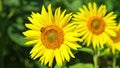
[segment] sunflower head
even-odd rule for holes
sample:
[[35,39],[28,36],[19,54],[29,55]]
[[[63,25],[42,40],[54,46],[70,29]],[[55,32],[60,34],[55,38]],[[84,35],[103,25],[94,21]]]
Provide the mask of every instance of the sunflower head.
[[62,9],[58,8],[56,9],[54,15],[53,15],[51,7],[51,5],[49,5],[47,9],[48,10],[47,12],[44,6],[42,6],[42,10],[41,13],[34,13],[33,11],[31,17],[28,17],[28,19],[29,19],[31,23],[26,23],[25,26],[31,30],[28,30],[22,33],[26,36],[26,38],[30,40],[31,41],[26,42],[26,44],[34,44],[34,46],[30,53],[31,54],[31,58],[36,59],[38,58],[41,63],[42,64],[46,64],[44,65],[48,64],[48,66],[52,67],[53,60],[55,59],[57,64],[60,66],[65,62],[63,61],[69,61],[71,56],[72,57],[75,58],[75,57],[71,51],[70,49],[78,50],[77,49],[77,48],[81,48],[81,46],[77,44],[77,41],[83,41],[79,38],[78,33],[75,29],[76,25],[74,23],[70,23],[70,20],[72,16],[71,17],[71,13],[67,14],[65,14],[66,10],[65,9],[62,13],[61,10]]
[[114,30],[116,32],[117,36],[116,37],[110,36],[112,40],[112,42],[113,43],[109,44],[109,49],[108,47],[109,51],[111,50],[114,55],[116,50],[120,51],[120,24],[117,26],[116,27]]
[[59,28],[57,27],[59,26],[51,25],[49,26],[48,26],[45,28],[41,28],[41,34],[42,32],[41,37],[42,42],[47,48],[52,49],[54,49],[59,48],[62,43],[63,43],[64,39],[64,35],[63,31]]
[[74,16],[73,21],[79,24],[78,28],[77,26],[77,32],[78,30],[79,34],[87,45],[88,46],[92,44],[94,49],[96,49],[96,47],[103,47],[101,48],[105,47],[103,45],[106,43],[110,43],[111,41],[110,36],[109,38],[109,34],[111,36],[116,36],[116,34],[114,30],[114,29],[116,25],[115,20],[116,16],[117,15],[112,12],[108,13],[107,14],[107,10],[105,5],[101,5],[99,8],[95,2],[93,3],[88,3],[88,6],[83,5],[83,7],[81,8],[79,8],[79,12],[77,12],[77,13],[72,16]]

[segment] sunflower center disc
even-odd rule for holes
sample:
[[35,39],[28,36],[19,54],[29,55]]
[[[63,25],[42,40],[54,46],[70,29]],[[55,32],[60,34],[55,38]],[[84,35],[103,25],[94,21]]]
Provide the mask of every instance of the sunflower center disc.
[[57,32],[55,30],[51,30],[46,33],[46,37],[49,42],[55,42],[56,39],[57,41],[57,36],[56,38]]
[[87,25],[88,25],[88,29],[94,34],[98,35],[102,33],[103,31],[104,33],[105,28],[105,24],[103,20],[102,19],[102,18],[97,17],[94,17],[90,18]]
[[95,20],[94,22],[93,20],[92,27],[95,29],[99,29],[100,25],[99,21]]
[[64,38],[64,34],[60,28],[54,25],[50,25],[52,26],[48,26],[46,27],[41,29],[41,38],[42,42],[44,45],[46,47],[50,49],[55,49],[60,47],[60,46],[63,42]]

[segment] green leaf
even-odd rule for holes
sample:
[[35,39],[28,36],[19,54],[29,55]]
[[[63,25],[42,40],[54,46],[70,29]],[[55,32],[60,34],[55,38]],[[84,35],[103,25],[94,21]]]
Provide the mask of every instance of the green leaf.
[[62,68],[56,64],[54,67],[55,68]]
[[26,68],[33,68],[33,64],[31,63],[30,62],[28,59],[25,59],[24,62]]
[[106,49],[100,53],[100,56],[109,56],[113,54],[109,52],[108,49]]
[[78,11],[78,8],[82,7],[83,2],[80,0],[73,0],[72,5],[71,3],[72,10],[77,11]]
[[[88,3],[92,2],[91,3],[95,2],[92,0],[83,0],[84,6],[85,4],[87,7]],[[82,1],[82,0],[81,0],[81,1]]]
[[39,11],[39,8],[35,6],[29,5],[29,4],[24,7],[23,8],[24,11]]
[[105,3],[107,7],[108,11],[114,10],[113,9],[113,1],[111,0],[106,0]]
[[81,51],[91,54],[92,56],[93,54],[93,50],[90,48],[85,47],[78,50]]
[[29,41],[23,37],[25,36],[23,36],[19,33],[17,32],[19,32],[15,27],[11,26],[8,28],[8,34],[11,40],[18,44],[22,46],[25,46],[25,42]]
[[0,31],[0,39],[2,37],[2,33]]
[[74,0],[71,2],[70,2],[67,0],[62,0],[63,3],[67,8],[68,9],[71,11],[78,11],[78,7],[79,9],[81,7],[83,2],[80,0]]
[[37,61],[35,62],[34,62],[36,66],[33,68],[49,68],[45,65],[41,65],[41,63]]
[[3,0],[3,3],[8,6],[19,6],[20,4],[20,0],[8,0],[10,1],[6,0]]
[[72,53],[75,54],[79,52],[78,50],[72,50],[71,48]]
[[87,63],[78,63],[76,64],[68,67],[71,68],[93,68],[93,64]]
[[60,66],[57,64],[53,67],[55,68],[66,68],[66,61],[65,61],[62,66]]

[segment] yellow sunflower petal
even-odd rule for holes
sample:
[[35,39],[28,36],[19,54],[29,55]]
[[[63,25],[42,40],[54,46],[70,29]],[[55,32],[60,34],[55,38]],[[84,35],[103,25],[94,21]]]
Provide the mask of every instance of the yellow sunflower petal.
[[120,51],[120,42],[119,42],[115,45],[114,45],[116,50]]
[[[40,44],[36,44],[35,46],[38,46],[33,48],[30,53],[31,54],[31,58],[36,59],[37,57],[36,56],[39,52],[41,48],[43,48],[43,47],[41,47],[41,45]],[[40,48],[40,49],[37,48]],[[38,47],[39,46],[39,47]],[[35,57],[35,58],[34,58]]]
[[84,5],[83,6],[84,11],[88,12],[88,8]]
[[93,36],[93,47],[95,50],[98,46],[99,47],[98,37],[97,36]]
[[[106,12],[107,12],[106,7],[107,6],[101,5],[99,9],[98,10],[98,14],[97,15],[101,17],[105,16]],[[103,10],[104,10],[104,11],[103,12]]]
[[111,18],[114,13],[115,12],[110,12],[109,14],[104,17],[106,18]]
[[99,38],[99,42],[102,49],[104,46],[103,46],[105,43],[103,37],[101,37],[101,35],[97,38]]
[[64,43],[62,46],[61,44],[61,49],[63,52],[64,57],[69,63],[70,57],[68,51],[67,51],[65,46],[66,46]]
[[75,25],[70,28],[64,30],[64,32],[67,32],[74,31],[77,25]]
[[[75,23],[70,23],[64,27],[63,30],[69,29],[70,27],[74,28],[74,24],[76,27]],[[65,31],[64,30],[64,32],[65,32]]]
[[40,27],[43,26],[39,23],[40,22],[35,19],[30,18],[32,17],[28,17],[29,21],[36,26]]
[[[34,60],[40,57],[44,54],[45,50],[41,50],[38,52],[39,53],[35,55],[37,56],[34,56],[33,60],[34,58]],[[41,46],[40,50],[41,48],[42,48]]]
[[91,43],[92,39],[92,34],[89,34],[89,37],[85,40],[87,41],[87,45],[88,47]]
[[95,2],[93,3],[93,7],[94,15],[98,14],[97,13],[97,6]]
[[41,33],[38,31],[33,30],[29,30],[22,33],[26,36],[27,36],[28,39],[37,39],[41,38]]
[[25,45],[29,45],[34,44],[40,41],[41,40],[31,40],[33,41],[29,41],[25,43]]
[[66,48],[68,51],[69,55],[73,58],[75,58],[75,57],[72,52],[71,52],[69,47],[66,46]]
[[61,55],[59,49],[56,49],[54,53],[55,54],[55,58],[58,65],[61,66],[62,64],[62,60]]
[[45,66],[51,59],[52,57],[53,59],[54,55],[53,50],[49,49],[46,50],[44,55],[46,56],[45,59]]
[[60,21],[61,21],[60,18],[61,10],[60,12],[60,7],[56,9],[54,19],[55,17],[55,24],[58,25],[59,25]]
[[47,12],[44,6],[42,6],[42,10],[41,13],[42,15],[46,15],[47,13]]
[[61,14],[60,19],[61,21],[63,19],[66,11],[65,9]]
[[78,41],[82,42],[83,40],[79,38],[77,38],[72,35],[66,34],[64,37],[66,41]]
[[48,7],[48,11],[49,17],[49,23],[52,24],[54,20],[53,17],[51,6],[51,3]]
[[36,26],[32,24],[25,24],[26,27],[33,30],[40,30],[41,28]]
[[115,31],[107,29],[104,31],[107,33],[111,36],[112,36],[116,37],[117,35],[115,32]]
[[79,44],[70,42],[69,41],[65,41],[65,44],[71,48],[75,50],[77,50],[77,48],[81,48],[81,46]]
[[63,63],[65,60],[64,55],[62,49],[60,47],[59,51],[60,49],[61,56]]
[[89,2],[88,7],[90,11],[90,14],[93,14],[93,7],[91,2],[90,4]]
[[60,25],[60,26],[62,29],[65,25],[66,27],[66,23],[67,25],[70,20],[72,16],[71,17],[72,13],[69,14],[65,15],[65,17],[61,20]]
[[54,57],[51,57],[49,61],[49,66],[52,68],[52,64],[54,59]]

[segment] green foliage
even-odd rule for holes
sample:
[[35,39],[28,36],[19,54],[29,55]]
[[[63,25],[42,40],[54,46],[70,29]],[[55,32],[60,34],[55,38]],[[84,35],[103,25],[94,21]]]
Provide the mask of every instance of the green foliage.
[[11,25],[8,29],[8,34],[12,41],[13,41],[19,45],[24,46],[26,46],[25,43],[26,42],[28,41],[24,38],[26,37],[24,37],[18,33],[17,29],[12,26]]
[[81,51],[82,51],[87,53],[93,55],[93,50],[91,48],[87,48],[85,47],[78,50]]
[[68,67],[71,68],[93,68],[93,64],[82,63],[78,63],[76,64]]

